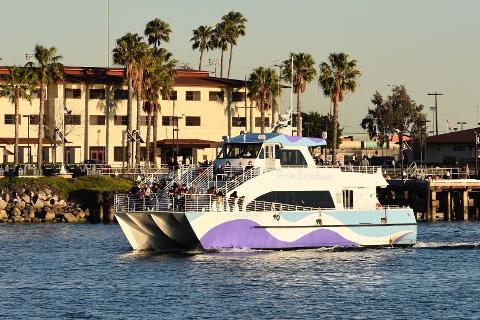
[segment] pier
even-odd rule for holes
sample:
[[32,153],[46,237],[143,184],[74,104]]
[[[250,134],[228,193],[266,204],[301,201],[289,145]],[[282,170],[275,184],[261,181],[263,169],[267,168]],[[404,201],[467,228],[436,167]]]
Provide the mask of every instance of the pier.
[[433,180],[430,179],[426,180],[389,180],[389,186],[379,194],[380,201],[384,204],[407,205],[413,208],[417,216],[417,221],[425,221],[434,222],[439,220],[452,221],[472,221],[480,219],[480,180],[472,179],[441,179]]

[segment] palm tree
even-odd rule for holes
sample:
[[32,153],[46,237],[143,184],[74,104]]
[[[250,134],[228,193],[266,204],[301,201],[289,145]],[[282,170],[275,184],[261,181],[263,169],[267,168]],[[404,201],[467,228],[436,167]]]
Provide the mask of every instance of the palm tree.
[[315,63],[311,55],[306,53],[291,53],[291,57],[293,58],[293,76],[292,73],[292,59],[284,60],[282,68],[282,79],[290,83],[293,81],[293,90],[297,97],[297,136],[302,136],[302,112],[301,95],[305,92],[307,84],[315,78],[317,72],[314,66]]
[[[135,64],[139,56],[139,51],[141,51],[143,47],[142,42],[142,37],[137,34],[138,33],[133,34],[129,32],[116,41],[116,46],[113,50],[113,62],[117,64],[125,66],[125,74],[127,79],[128,87],[127,114],[127,131],[131,133],[132,127],[132,101],[134,93],[134,86],[133,82],[135,75]],[[127,151],[127,163],[131,165],[131,159],[132,151],[130,147],[130,143],[127,143],[126,147]]]
[[20,118],[19,105],[20,99],[28,100],[31,104],[32,93],[36,86],[36,75],[29,65],[24,67],[14,66],[8,68],[10,73],[4,76],[4,84],[0,86],[0,96],[8,97],[8,98],[15,108],[15,132],[14,155],[14,168],[19,164],[19,124]]
[[147,23],[144,33],[148,39],[148,43],[153,46],[157,49],[160,45],[162,41],[165,42],[169,42],[170,38],[171,30],[170,25],[166,22],[158,18],[157,18]]
[[45,101],[46,86],[54,81],[63,79],[63,64],[59,61],[63,58],[61,55],[57,55],[57,49],[54,47],[47,48],[38,44],[35,47],[34,54],[36,62],[35,69],[37,73],[37,79],[40,93],[39,116],[38,126],[39,126],[38,132],[37,155],[37,165],[39,170],[41,170],[43,165],[43,151],[44,123]]
[[192,45],[192,49],[199,49],[200,53],[199,65],[198,70],[201,70],[204,51],[207,50],[207,51],[211,49],[211,43],[210,41],[213,34],[213,31],[211,27],[206,25],[202,25],[197,28],[198,29],[193,30],[193,37],[189,40],[194,43]]
[[249,78],[248,85],[248,96],[250,100],[255,102],[261,114],[261,133],[264,133],[265,124],[264,119],[265,112],[271,109],[272,105],[271,100],[279,94],[280,82],[278,77],[275,71],[271,68],[266,68],[261,67],[254,69]]
[[[158,49],[152,49],[153,53],[145,69],[144,82],[144,93],[146,101],[143,108],[147,115],[147,125],[146,148],[147,159],[150,160],[150,134],[153,120],[153,136],[154,144],[153,161],[156,165],[156,161],[158,154],[157,144],[158,134],[158,129],[157,122],[160,105],[159,95],[161,92],[170,93],[172,90],[175,73],[175,66],[177,62],[175,59],[171,59],[171,53],[163,48]],[[162,95],[168,96],[167,95],[162,93]]]
[[230,39],[229,34],[228,25],[224,22],[220,22],[222,23],[218,23],[213,31],[213,34],[211,40],[211,47],[213,48],[217,48],[221,50],[220,69],[220,78],[223,78],[223,72],[224,52],[228,49],[229,39]]
[[[361,74],[357,66],[357,60],[348,60],[348,54],[342,53],[331,53],[328,58],[329,63],[323,61],[320,65],[320,69],[319,84],[323,90],[324,95],[330,99],[333,105],[333,142],[337,141],[338,120],[339,104],[343,101],[345,94],[349,92],[354,93],[358,84],[357,79]],[[336,146],[332,145],[332,162],[336,164]]]
[[230,51],[228,69],[227,78],[231,77],[230,76],[232,58],[233,46],[237,45],[237,41],[240,36],[245,36],[245,24],[248,20],[239,12],[231,11],[222,17],[222,21],[226,26],[228,38],[228,43],[230,46]]

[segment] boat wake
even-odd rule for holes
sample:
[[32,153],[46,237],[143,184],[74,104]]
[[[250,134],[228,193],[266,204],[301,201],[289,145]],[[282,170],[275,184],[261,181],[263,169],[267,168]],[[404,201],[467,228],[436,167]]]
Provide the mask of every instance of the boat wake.
[[472,249],[480,249],[480,242],[417,242],[417,244],[412,248],[419,249],[436,249],[449,250]]

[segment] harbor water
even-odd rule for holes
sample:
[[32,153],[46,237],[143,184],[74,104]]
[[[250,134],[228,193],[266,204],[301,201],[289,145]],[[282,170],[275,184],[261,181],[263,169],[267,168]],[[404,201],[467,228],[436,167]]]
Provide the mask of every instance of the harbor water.
[[409,249],[394,248],[358,250],[335,250],[329,249],[282,251],[260,251],[242,250],[207,253],[197,250],[180,253],[137,252],[131,250],[118,225],[70,225],[66,224],[0,225],[0,281],[0,319],[196,319],[203,318],[268,319],[480,319],[480,223],[466,223],[450,223],[418,224],[418,246]]

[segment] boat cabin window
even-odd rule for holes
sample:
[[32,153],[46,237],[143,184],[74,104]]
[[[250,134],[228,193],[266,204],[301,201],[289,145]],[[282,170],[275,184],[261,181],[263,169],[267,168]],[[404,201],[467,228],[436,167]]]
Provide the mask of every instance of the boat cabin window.
[[307,163],[304,157],[301,152],[302,151],[296,150],[281,150],[280,153],[281,154],[280,161],[282,166],[307,166]]
[[345,209],[352,209],[353,207],[353,190],[343,190],[343,204]]
[[230,159],[249,158],[256,159],[261,149],[261,144],[254,144],[242,143],[240,144],[225,144],[217,156],[218,159],[225,159],[227,158]]
[[333,200],[329,191],[274,191],[267,193],[260,196],[255,199],[257,201],[273,202],[307,207],[322,208],[335,208]]

